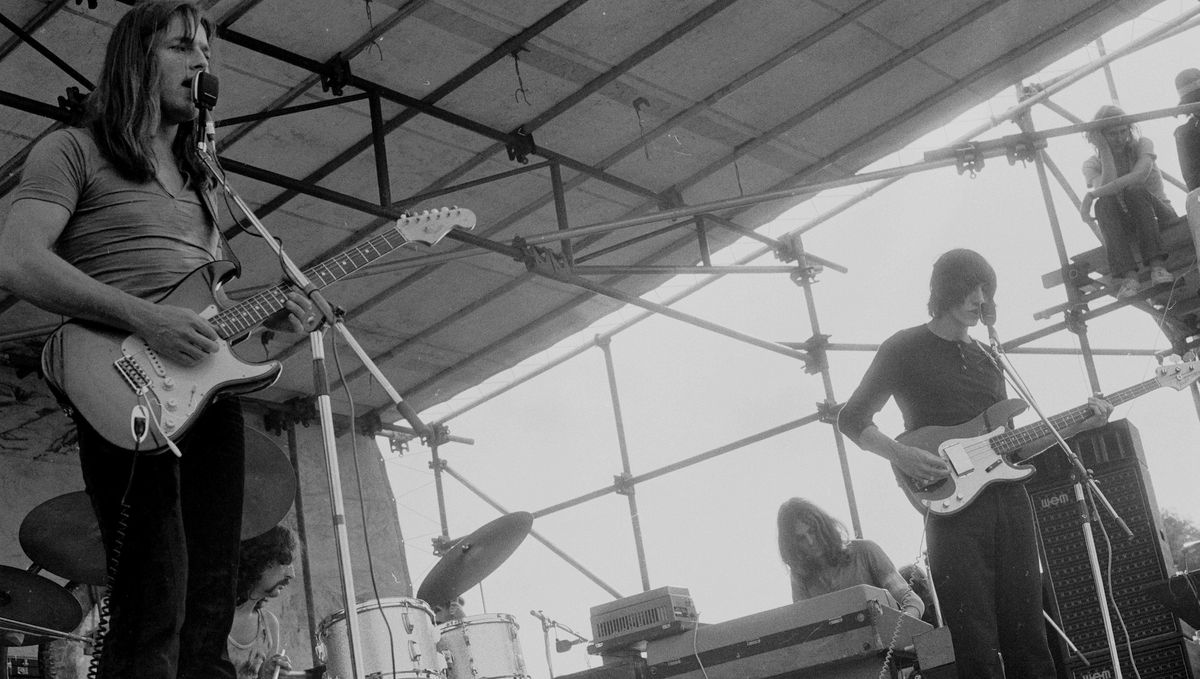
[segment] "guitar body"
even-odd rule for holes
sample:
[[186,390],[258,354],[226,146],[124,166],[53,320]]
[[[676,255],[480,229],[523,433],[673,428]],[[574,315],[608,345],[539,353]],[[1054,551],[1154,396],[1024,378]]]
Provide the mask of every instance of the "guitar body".
[[[964,423],[952,426],[929,426],[899,435],[898,441],[936,454],[944,460],[951,471],[950,476],[930,484],[924,484],[910,477],[893,464],[893,470],[898,483],[908,499],[919,512],[941,515],[952,515],[962,510],[988,486],[994,483],[1024,481],[1036,472],[1033,467],[1013,463],[995,451],[989,439],[1005,432],[1005,424],[1026,409],[1027,405],[1019,399],[1010,399],[996,403],[983,413]],[[1017,457],[1025,457],[1018,452]]]
[[[52,388],[65,398],[102,437],[114,445],[127,450],[160,450],[168,445],[165,436],[175,441],[190,428],[204,408],[220,395],[251,392],[272,385],[280,373],[281,365],[274,361],[258,364],[243,361],[232,352],[229,341],[219,339],[219,350],[192,366],[182,366],[160,357],[138,336],[89,323],[69,320],[52,335],[42,350],[42,369]],[[198,269],[183,279],[160,303],[191,309],[208,319],[220,311],[212,291],[231,275],[234,267],[228,262],[214,262]],[[131,431],[132,414],[139,405],[147,407],[151,415],[146,440],[136,444]]]

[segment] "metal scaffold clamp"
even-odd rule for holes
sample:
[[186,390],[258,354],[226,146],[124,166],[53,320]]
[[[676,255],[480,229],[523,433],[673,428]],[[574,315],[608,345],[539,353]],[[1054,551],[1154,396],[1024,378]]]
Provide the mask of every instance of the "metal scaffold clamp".
[[[444,423],[431,424],[429,428],[432,433],[432,437],[425,437],[421,440],[428,446],[441,445],[450,441],[450,433],[449,426]],[[446,468],[444,460],[440,460],[442,469]]]
[[85,95],[81,93],[78,87],[71,86],[66,88],[66,94],[57,98],[58,107],[66,113],[66,122],[72,126],[81,126],[86,112],[85,99]]
[[[1033,160],[1037,151],[1045,146],[1044,142],[1040,144],[1035,140],[1023,134],[1007,137],[1005,144],[1006,156],[1010,165],[1015,165],[1018,161],[1024,165]],[[979,166],[982,167],[982,160]]]
[[518,261],[522,262],[527,269],[532,272],[539,271],[545,273],[562,271],[569,268],[565,258],[561,254],[549,249],[530,244],[523,238],[518,236],[513,239],[512,244],[514,248],[520,251]]
[[831,336],[827,334],[815,334],[800,345],[805,353],[803,360],[806,374],[817,374],[822,372],[828,367],[827,354],[828,341]]
[[522,125],[515,129],[510,135],[510,139],[506,146],[507,156],[510,161],[515,161],[521,164],[528,164],[529,160],[529,156],[537,153],[537,147],[531,133]]
[[826,424],[836,424],[839,412],[844,404],[830,401],[816,402],[816,411],[819,421]]
[[983,169],[985,161],[984,156],[978,144],[973,142],[959,147],[954,150],[956,167],[958,174],[969,173],[970,178],[974,179],[977,175]]
[[326,63],[321,74],[322,91],[332,91],[333,95],[339,97],[343,95],[344,89],[351,79],[351,69],[350,62],[339,52]]
[[1064,313],[1064,320],[1067,330],[1080,336],[1086,332],[1086,321],[1089,314],[1089,308],[1084,304],[1079,304],[1067,309]]
[[613,482],[614,492],[621,495],[629,496],[633,494],[636,484],[633,482],[632,477],[628,472],[613,476]]

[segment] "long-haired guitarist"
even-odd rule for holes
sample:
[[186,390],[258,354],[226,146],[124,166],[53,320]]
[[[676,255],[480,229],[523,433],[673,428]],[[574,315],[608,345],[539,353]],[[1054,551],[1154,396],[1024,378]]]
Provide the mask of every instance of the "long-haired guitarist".
[[[152,0],[129,9],[112,32],[96,89],[88,96],[85,126],[51,132],[31,150],[0,237],[0,287],[48,311],[140,337],[156,355],[181,366],[193,366],[218,349],[218,333],[194,310],[157,303],[183,277],[220,256],[220,237],[203,201],[210,185],[194,153],[196,111],[189,88],[196,74],[209,68],[211,24],[194,2]],[[193,427],[176,442],[182,454],[141,455],[112,445],[76,413],[83,479],[99,518],[110,561],[109,630],[102,645],[99,675],[102,679],[235,677],[224,646],[234,611],[243,482],[242,415],[237,399],[223,399],[207,408]],[[293,293],[287,302],[290,328],[298,331],[318,325],[311,302]],[[153,425],[146,412],[131,409],[128,418],[131,439]]]
[[[985,303],[993,303],[997,276],[988,262],[974,250],[958,249],[944,253],[934,264],[930,285],[929,322],[897,332],[884,341],[854,394],[840,411],[838,428],[858,445],[889,460],[899,472],[917,484],[933,484],[952,475],[947,462],[936,453],[896,441],[878,429],[872,418],[894,397],[908,433],[925,427],[958,425],[971,420],[1006,398],[1004,378],[988,349],[971,339],[968,330],[981,322]],[[986,487],[974,501],[953,515],[926,514],[930,567],[946,624],[951,631],[959,676],[975,679],[1031,679],[1055,676],[1041,609],[1041,581],[1032,509],[1022,483],[996,483]],[[1104,400],[1091,398],[1092,416],[1062,434],[1067,435],[1105,423],[1113,407]],[[987,423],[991,429],[1008,423]]]

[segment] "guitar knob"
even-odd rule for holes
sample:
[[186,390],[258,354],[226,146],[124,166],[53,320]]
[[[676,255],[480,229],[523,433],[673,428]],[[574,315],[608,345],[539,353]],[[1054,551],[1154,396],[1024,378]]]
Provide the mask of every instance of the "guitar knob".
[[178,401],[175,399],[169,399],[165,401],[165,408],[169,411],[173,411],[177,410],[178,406]]
[[177,385],[172,377],[165,377],[162,381],[161,385],[163,389],[168,391],[173,389]]

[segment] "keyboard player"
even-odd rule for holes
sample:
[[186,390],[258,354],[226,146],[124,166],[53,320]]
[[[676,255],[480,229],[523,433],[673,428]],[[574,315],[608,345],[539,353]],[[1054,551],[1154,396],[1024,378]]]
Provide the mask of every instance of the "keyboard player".
[[888,590],[900,605],[902,611],[918,619],[922,617],[925,607],[921,599],[901,576],[889,558],[877,544],[869,540],[850,540],[843,524],[814,503],[802,498],[790,498],[781,505],[778,512],[778,540],[781,558],[789,569],[793,601],[796,602],[858,585],[870,585]]

